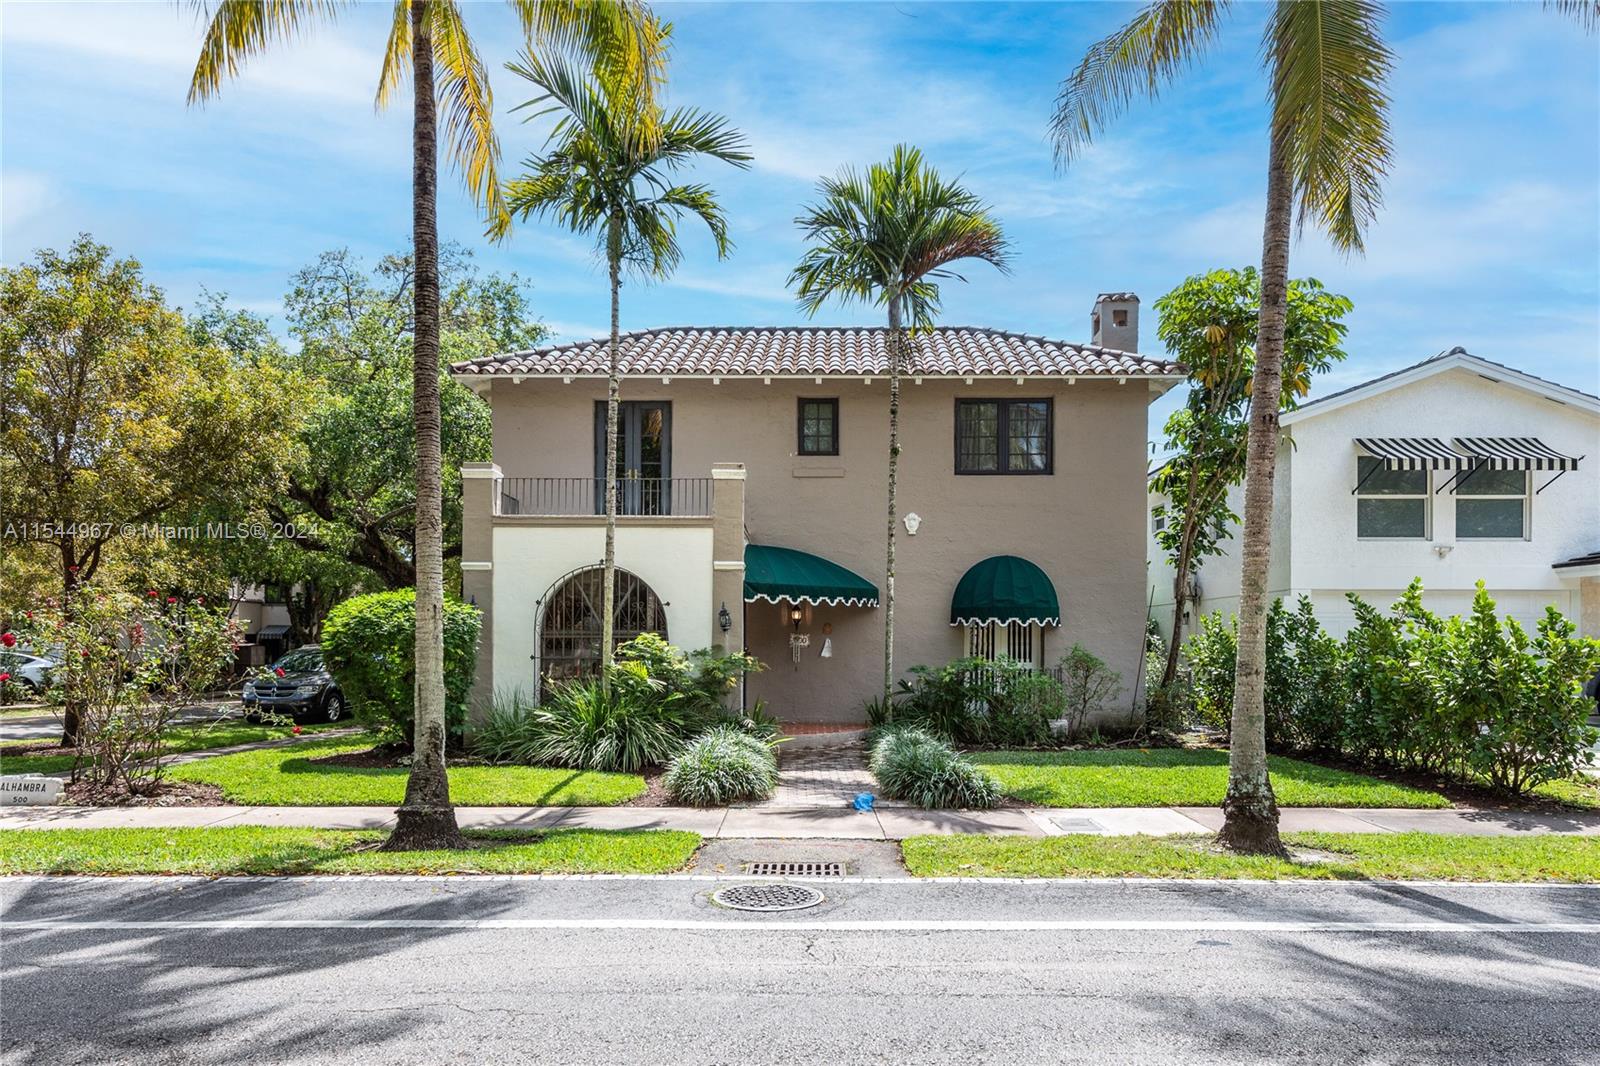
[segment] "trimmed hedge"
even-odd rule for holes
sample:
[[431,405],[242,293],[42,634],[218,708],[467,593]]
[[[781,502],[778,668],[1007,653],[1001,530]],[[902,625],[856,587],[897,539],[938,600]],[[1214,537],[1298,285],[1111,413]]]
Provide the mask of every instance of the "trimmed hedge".
[[[1578,769],[1598,734],[1585,723],[1592,704],[1580,691],[1600,663],[1600,641],[1576,636],[1574,625],[1551,606],[1530,635],[1514,618],[1500,618],[1481,581],[1469,615],[1443,618],[1423,607],[1421,579],[1415,580],[1387,615],[1349,593],[1357,622],[1342,642],[1325,633],[1304,596],[1292,612],[1277,601],[1269,613],[1265,693],[1268,745],[1277,749],[1330,752],[1364,763],[1421,771],[1521,794],[1545,782],[1568,778]],[[1184,649],[1193,677],[1195,711],[1208,723],[1227,730],[1232,713],[1236,628],[1215,615],[1206,618]]]
[[[357,718],[408,744],[413,736],[415,673],[415,589],[402,589],[356,596],[333,607],[323,625],[321,643],[324,660]],[[475,607],[447,597],[444,607],[444,658],[447,731],[452,738],[459,737],[465,725],[468,694],[473,683],[482,613]]]

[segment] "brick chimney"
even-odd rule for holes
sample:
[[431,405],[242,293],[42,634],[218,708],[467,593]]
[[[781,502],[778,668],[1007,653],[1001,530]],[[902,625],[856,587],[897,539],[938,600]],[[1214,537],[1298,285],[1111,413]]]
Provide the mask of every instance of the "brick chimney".
[[1136,294],[1129,292],[1100,293],[1096,299],[1091,317],[1092,329],[1091,343],[1102,347],[1129,352],[1138,352],[1138,327],[1139,299]]

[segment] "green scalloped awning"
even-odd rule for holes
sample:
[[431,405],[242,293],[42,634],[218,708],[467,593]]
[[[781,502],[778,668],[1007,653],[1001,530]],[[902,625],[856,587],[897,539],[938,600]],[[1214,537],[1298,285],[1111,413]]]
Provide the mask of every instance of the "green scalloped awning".
[[987,558],[971,567],[958,582],[951,604],[950,625],[1020,622],[1059,626],[1061,622],[1059,602],[1053,584],[1040,567],[1020,557],[1005,555]]
[[876,607],[879,602],[877,587],[857,574],[824,558],[794,549],[766,545],[748,544],[745,549],[744,599],[748,602],[763,600],[775,603],[784,600],[800,603]]

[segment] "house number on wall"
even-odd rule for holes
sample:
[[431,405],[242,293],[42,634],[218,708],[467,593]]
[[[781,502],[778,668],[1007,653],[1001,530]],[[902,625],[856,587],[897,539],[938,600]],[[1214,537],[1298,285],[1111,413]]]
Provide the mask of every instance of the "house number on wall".
[[794,663],[798,665],[800,657],[800,649],[808,647],[810,643],[810,634],[796,633],[790,636],[789,642],[791,649],[791,656]]

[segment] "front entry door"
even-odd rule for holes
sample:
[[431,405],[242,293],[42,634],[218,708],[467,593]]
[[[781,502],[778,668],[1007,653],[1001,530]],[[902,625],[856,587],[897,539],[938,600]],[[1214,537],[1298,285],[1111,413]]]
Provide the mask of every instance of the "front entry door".
[[[666,401],[627,401],[619,403],[616,451],[617,512],[624,515],[671,515],[671,404]],[[595,427],[596,514],[604,514],[604,480],[606,403],[599,400],[596,404]]]

